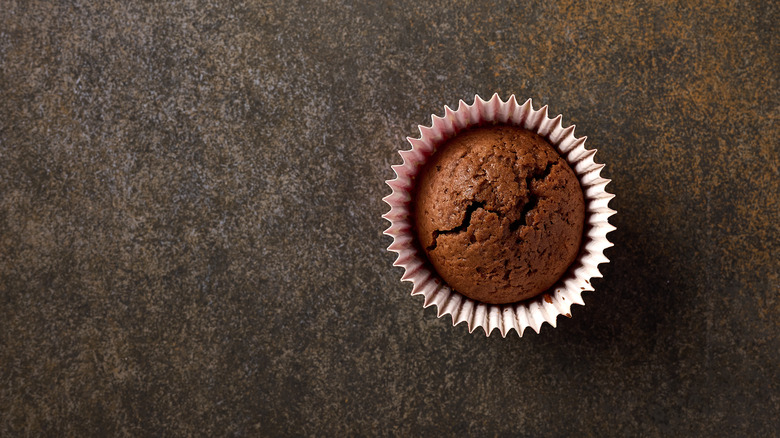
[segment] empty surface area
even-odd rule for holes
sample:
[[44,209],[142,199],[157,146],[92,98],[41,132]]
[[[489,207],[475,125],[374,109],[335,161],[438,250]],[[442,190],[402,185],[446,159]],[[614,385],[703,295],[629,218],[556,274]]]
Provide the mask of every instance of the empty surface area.
[[[107,436],[144,435],[271,436],[776,436],[780,406],[780,148],[779,144],[780,13],[776,2],[548,2],[291,1],[57,2],[0,0],[0,436]],[[385,184],[417,126],[477,93],[488,99],[494,92],[545,105],[586,136],[615,192],[611,260],[570,318],[522,336],[484,336],[422,307],[387,250]]]

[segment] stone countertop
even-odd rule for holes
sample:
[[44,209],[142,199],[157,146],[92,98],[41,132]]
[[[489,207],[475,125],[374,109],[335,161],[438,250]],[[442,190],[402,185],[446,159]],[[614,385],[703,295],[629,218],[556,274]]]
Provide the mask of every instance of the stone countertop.
[[[353,435],[476,436],[770,436],[777,433],[780,404],[780,246],[779,7],[768,1],[612,4],[388,1],[380,5],[325,1],[257,2],[4,2],[0,14],[0,435],[108,436],[129,435],[349,436]],[[536,334],[485,337],[423,308],[387,251],[384,195],[406,138],[447,106],[497,92],[544,104],[588,138],[616,192],[612,260],[574,315]]]

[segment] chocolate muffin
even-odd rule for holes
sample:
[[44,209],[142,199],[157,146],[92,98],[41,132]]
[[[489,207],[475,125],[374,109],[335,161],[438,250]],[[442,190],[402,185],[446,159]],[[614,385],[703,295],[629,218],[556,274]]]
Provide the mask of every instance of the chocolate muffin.
[[495,125],[463,131],[439,148],[419,174],[413,204],[417,237],[431,264],[445,282],[456,291],[475,300],[492,304],[512,303],[533,297],[551,288],[577,257],[583,232],[584,212],[583,193],[576,176],[566,162],[545,139],[534,133],[512,126]]

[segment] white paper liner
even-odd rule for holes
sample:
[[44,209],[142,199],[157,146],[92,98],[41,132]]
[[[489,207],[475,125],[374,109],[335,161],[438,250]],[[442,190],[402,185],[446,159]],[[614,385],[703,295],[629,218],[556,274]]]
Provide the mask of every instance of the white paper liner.
[[[607,220],[617,212],[607,206],[614,195],[605,191],[605,186],[611,181],[599,175],[605,164],[594,163],[595,149],[588,150],[583,146],[587,137],[578,138],[574,136],[574,125],[563,128],[560,114],[554,118],[548,118],[547,105],[535,111],[530,98],[520,106],[513,95],[505,103],[495,93],[488,102],[476,95],[472,106],[460,101],[455,111],[446,106],[444,117],[432,116],[431,126],[419,126],[420,139],[407,138],[412,149],[398,152],[403,159],[403,164],[391,166],[398,177],[385,182],[392,188],[392,193],[383,199],[392,209],[382,217],[392,223],[384,233],[394,239],[388,250],[399,254],[393,265],[403,267],[405,271],[401,280],[413,282],[412,295],[424,295],[424,307],[436,305],[438,318],[450,313],[454,325],[466,321],[470,333],[480,326],[488,337],[497,327],[504,338],[512,328],[521,336],[528,326],[538,333],[545,321],[555,328],[558,315],[571,316],[571,306],[575,304],[584,305],[581,295],[583,291],[592,291],[591,278],[602,277],[597,265],[609,262],[603,251],[612,245],[605,235],[616,229]],[[476,301],[454,291],[427,265],[425,253],[417,250],[410,212],[414,178],[422,166],[439,146],[462,130],[478,124],[491,122],[508,124],[528,129],[546,138],[566,160],[577,176],[583,189],[586,206],[584,234],[579,257],[557,283],[545,293],[522,302],[500,305],[488,304]]]

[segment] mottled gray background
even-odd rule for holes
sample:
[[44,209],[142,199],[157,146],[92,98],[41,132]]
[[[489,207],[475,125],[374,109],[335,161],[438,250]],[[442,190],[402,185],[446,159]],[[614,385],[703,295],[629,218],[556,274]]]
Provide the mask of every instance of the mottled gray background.
[[[779,13],[776,1],[606,2],[584,6],[567,2],[338,2],[334,1],[234,2],[57,2],[0,0],[0,436],[182,435],[675,436],[770,436],[778,434],[780,403],[780,176]],[[404,140],[444,106],[496,92],[545,104],[588,137],[616,192],[612,258],[596,288],[557,328],[504,339],[455,326],[413,297],[386,247],[383,197]]]

